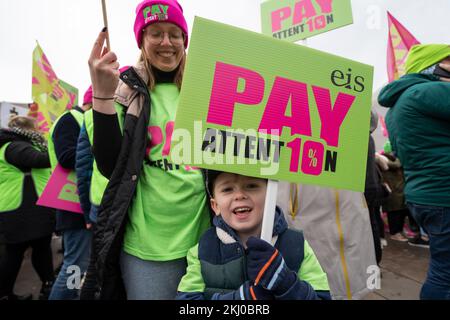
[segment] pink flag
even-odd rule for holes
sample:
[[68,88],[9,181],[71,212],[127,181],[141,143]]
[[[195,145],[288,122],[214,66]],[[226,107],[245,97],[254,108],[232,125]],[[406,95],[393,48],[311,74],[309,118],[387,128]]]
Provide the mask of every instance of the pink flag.
[[388,39],[387,58],[387,67],[389,82],[393,81],[405,74],[405,64],[406,60],[409,50],[412,46],[420,43],[405,27],[388,12],[387,11],[388,17],[389,35]]
[[41,47],[37,44],[33,52],[32,75],[32,97],[35,104],[31,115],[37,118],[40,130],[44,132],[47,138],[51,126],[56,119],[66,110],[71,109],[77,102],[78,89],[71,86],[58,78]]
[[383,136],[388,138],[389,137],[387,129],[385,122],[385,120],[383,116],[379,115],[379,123],[380,121]]

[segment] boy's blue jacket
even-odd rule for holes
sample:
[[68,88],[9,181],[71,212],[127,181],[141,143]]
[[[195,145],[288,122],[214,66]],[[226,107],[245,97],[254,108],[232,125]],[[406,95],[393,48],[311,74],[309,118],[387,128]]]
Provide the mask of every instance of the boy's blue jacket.
[[[207,230],[200,239],[198,245],[190,249],[187,256],[188,264],[187,270],[179,285],[177,299],[200,300],[206,299],[219,300],[240,300],[239,288],[247,280],[246,253],[244,246],[240,243],[234,230],[226,224],[220,216],[216,216],[213,221],[214,226]],[[297,281],[281,296],[276,299],[285,300],[300,300],[331,299],[327,278],[311,248],[303,236],[302,232],[289,229],[280,208],[277,207],[275,217],[272,243],[281,253],[288,267],[292,270],[297,272],[298,276]]]

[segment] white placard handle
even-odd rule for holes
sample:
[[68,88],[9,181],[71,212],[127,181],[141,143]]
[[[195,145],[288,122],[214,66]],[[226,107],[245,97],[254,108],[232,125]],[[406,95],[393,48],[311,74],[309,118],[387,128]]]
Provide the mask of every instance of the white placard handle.
[[276,204],[277,199],[278,185],[278,181],[268,179],[267,186],[265,203],[263,217],[261,235],[261,239],[267,241],[265,242],[271,243],[272,238],[274,221]]

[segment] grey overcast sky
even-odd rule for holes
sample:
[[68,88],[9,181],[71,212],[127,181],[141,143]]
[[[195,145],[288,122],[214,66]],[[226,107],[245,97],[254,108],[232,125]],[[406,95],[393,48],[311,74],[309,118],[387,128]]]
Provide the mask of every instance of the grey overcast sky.
[[[78,88],[81,96],[90,83],[87,61],[92,46],[98,33],[102,29],[103,23],[100,0],[0,0],[0,69],[2,73],[0,80],[0,101],[19,102],[31,102],[31,89],[32,53],[37,40],[43,49],[58,77]],[[352,0],[354,24],[307,39],[307,46],[375,66],[374,83],[374,90],[387,81],[386,65],[387,25],[386,9],[390,11],[421,43],[450,43],[450,0]],[[190,31],[195,15],[260,33],[260,5],[264,0],[179,0],[183,7]],[[134,37],[133,28],[136,6],[141,0],[107,0],[108,18],[112,50],[117,53],[120,65],[131,65],[135,63],[139,53]]]

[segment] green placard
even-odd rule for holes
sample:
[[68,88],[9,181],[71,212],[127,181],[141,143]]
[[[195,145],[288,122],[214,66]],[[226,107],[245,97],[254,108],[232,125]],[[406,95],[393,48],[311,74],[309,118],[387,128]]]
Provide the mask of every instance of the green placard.
[[262,33],[280,39],[287,40],[293,42],[300,40],[344,26],[353,23],[351,4],[351,0],[273,0],[261,3],[261,11]]
[[190,46],[172,139],[170,155],[172,162],[183,165],[207,168],[253,176],[362,191],[364,187],[368,142],[373,72],[373,67],[306,47],[276,40],[260,34],[196,17],[194,23]]

